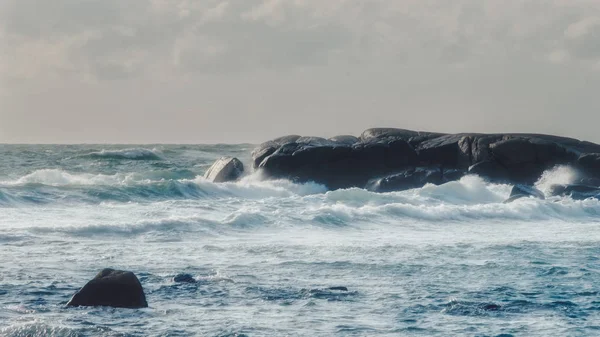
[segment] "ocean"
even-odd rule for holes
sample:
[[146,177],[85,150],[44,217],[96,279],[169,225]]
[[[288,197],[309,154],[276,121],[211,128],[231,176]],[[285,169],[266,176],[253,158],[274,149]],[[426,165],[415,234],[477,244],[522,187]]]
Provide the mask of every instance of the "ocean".
[[[239,182],[215,184],[201,178],[209,166],[220,156],[240,157],[249,172],[252,144],[234,145],[0,145],[0,336],[589,336],[600,335],[600,201],[552,197],[545,200],[526,198],[504,205],[512,186],[488,183],[476,176],[467,176],[456,182],[399,192],[379,194],[356,188],[332,191],[314,183],[298,184],[284,180],[265,180],[259,172],[250,172]],[[143,309],[65,307],[71,296],[105,267],[134,271],[141,281],[150,307]],[[545,173],[536,186],[546,191],[552,183],[567,183],[574,175],[568,167],[558,167]],[[191,284],[173,282],[174,275],[187,272],[199,282]]]

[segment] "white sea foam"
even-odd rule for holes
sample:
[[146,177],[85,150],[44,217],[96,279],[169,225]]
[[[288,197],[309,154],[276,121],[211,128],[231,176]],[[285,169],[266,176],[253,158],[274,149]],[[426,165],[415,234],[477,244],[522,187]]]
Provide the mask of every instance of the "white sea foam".
[[135,174],[118,174],[112,175],[81,173],[72,173],[57,169],[41,169],[43,170],[38,170],[24,176],[14,181],[6,181],[1,184],[10,185],[41,184],[51,186],[84,185],[114,185],[127,183],[133,181]]
[[[31,148],[27,151],[5,151],[0,186],[0,275],[0,315],[2,336],[133,335],[278,335],[393,334],[456,335],[467,334],[490,335],[582,335],[593,333],[593,320],[554,319],[562,316],[590,318],[589,309],[598,291],[595,273],[600,237],[600,201],[592,199],[578,201],[567,197],[525,198],[503,205],[513,186],[488,183],[472,175],[448,184],[387,193],[374,193],[358,188],[330,191],[316,183],[298,184],[285,180],[266,181],[258,172],[236,182],[216,184],[195,176],[203,172],[199,166],[213,161],[217,154],[241,156],[241,147],[161,146],[163,162],[92,158],[86,155],[100,149],[88,146],[51,147],[53,154]],[[63,308],[71,296],[103,268],[130,270],[137,275],[148,297],[150,308],[138,310],[107,308]],[[547,171],[537,186],[570,181],[569,175],[559,169]],[[193,275],[199,284],[172,283],[173,276],[182,273]],[[349,292],[308,292],[302,289],[325,289],[330,286],[345,286]],[[398,321],[398,312],[412,319]],[[507,323],[497,328],[499,318]]]
[[510,187],[506,185],[491,184],[486,182],[478,176],[474,175],[469,175],[462,178],[458,181],[449,182],[438,186],[429,184],[417,190],[417,195],[433,198],[445,202],[464,204],[481,204],[501,202],[507,198],[510,193]]
[[155,149],[135,148],[127,148],[129,149],[112,150],[108,150],[102,149],[101,151],[89,153],[88,156],[92,157],[101,158],[124,159],[139,160],[160,160],[161,158],[159,149],[153,148]]
[[312,182],[297,184],[285,179],[275,180],[264,180],[260,172],[243,177],[239,182],[219,183],[213,183],[200,176],[196,177],[192,182],[198,185],[204,191],[213,196],[234,196],[253,199],[275,197],[280,197],[301,196],[325,193],[327,190],[325,186]]

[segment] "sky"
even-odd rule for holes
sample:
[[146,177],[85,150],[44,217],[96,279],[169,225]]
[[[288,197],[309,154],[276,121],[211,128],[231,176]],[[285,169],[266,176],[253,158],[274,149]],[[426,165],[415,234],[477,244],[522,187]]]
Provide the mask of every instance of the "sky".
[[257,143],[286,134],[329,137],[339,134],[358,135],[369,127],[392,127],[441,132],[523,132],[552,133],[600,143],[600,0],[155,0],[1,0],[0,5],[0,143]]

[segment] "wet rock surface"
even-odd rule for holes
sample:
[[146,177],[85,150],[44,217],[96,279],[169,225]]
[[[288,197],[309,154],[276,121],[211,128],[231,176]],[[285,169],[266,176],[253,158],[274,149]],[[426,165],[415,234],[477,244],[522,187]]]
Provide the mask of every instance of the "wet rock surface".
[[148,307],[144,291],[140,282],[134,273],[129,271],[116,270],[108,268],[98,273],[95,278],[90,281],[82,288],[77,292],[67,304],[67,306],[103,306],[123,308],[141,308]]
[[[532,185],[544,171],[558,165],[564,164],[578,166],[591,177],[600,175],[600,145],[565,137],[536,134],[479,134],[473,133],[447,134],[388,128],[375,128],[364,131],[360,137],[342,136],[327,139],[315,137],[286,136],[263,143],[252,152],[254,168],[262,170],[267,177],[290,179],[297,182],[312,181],[323,184],[332,189],[355,187],[386,191],[422,186],[423,182],[444,183],[443,172],[463,172],[454,176],[460,178],[464,172],[479,175],[491,181]],[[378,179],[383,187],[372,187]],[[431,173],[437,170],[443,173],[438,175]],[[426,168],[427,174],[420,168]]]

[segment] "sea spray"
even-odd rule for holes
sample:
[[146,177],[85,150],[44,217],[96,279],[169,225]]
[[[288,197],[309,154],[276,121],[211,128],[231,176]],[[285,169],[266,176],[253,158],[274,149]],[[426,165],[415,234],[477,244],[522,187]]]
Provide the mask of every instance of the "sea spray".
[[561,184],[572,184],[579,178],[581,174],[573,167],[564,165],[560,165],[552,169],[545,171],[535,184],[535,187],[547,194],[551,189],[552,185]]
[[[501,203],[510,193],[511,185],[493,184],[472,175],[443,185],[379,194],[356,188],[331,191],[316,183],[297,184],[287,180],[266,180],[259,171],[235,183],[213,184],[201,178],[205,169],[219,156],[236,156],[248,163],[249,145],[160,145],[160,160],[112,159],[87,155],[101,150],[96,146],[5,146],[0,147],[0,283],[0,336],[192,335],[225,336],[336,335],[513,335],[517,336],[594,335],[597,329],[598,262],[600,235],[600,201],[593,199],[577,201],[565,196],[545,199],[522,198],[510,204]],[[139,277],[152,307],[141,310],[120,310],[104,308],[67,309],[63,306],[92,274],[105,267],[133,270]],[[193,275],[195,284],[173,283],[173,276],[182,273]],[[569,182],[558,169],[543,176],[559,175],[541,184]],[[133,146],[103,145],[105,151],[122,151]],[[345,287],[349,292],[322,292],[330,287]]]

